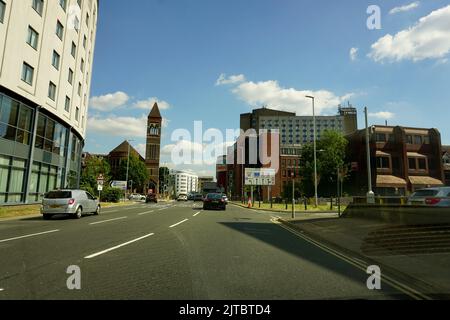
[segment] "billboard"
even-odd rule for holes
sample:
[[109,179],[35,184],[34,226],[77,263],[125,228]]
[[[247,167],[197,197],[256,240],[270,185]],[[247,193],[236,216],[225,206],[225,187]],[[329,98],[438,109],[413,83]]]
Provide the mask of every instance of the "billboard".
[[276,170],[274,169],[262,169],[246,168],[245,171],[245,185],[250,186],[274,186],[276,181]]

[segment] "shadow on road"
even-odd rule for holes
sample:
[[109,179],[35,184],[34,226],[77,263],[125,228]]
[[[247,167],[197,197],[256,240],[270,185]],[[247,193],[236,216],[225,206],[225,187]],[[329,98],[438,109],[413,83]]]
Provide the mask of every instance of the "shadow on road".
[[[356,269],[348,263],[326,252],[312,244],[302,239],[274,224],[270,223],[234,222],[221,222],[220,224],[227,227],[252,237],[258,240],[266,243],[280,250],[282,250],[303,260],[306,260],[315,264],[321,268],[325,268],[333,272],[339,273],[354,282],[365,286],[369,275],[358,269]],[[392,299],[410,299],[408,296],[384,284],[381,293]],[[367,288],[368,292],[367,296],[371,298],[376,298],[376,296],[371,294]]]

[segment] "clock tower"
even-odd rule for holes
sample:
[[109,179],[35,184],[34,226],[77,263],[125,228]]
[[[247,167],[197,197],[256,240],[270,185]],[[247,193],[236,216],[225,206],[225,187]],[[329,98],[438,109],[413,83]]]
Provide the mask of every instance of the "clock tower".
[[149,180],[147,185],[148,189],[155,193],[159,193],[159,173],[160,151],[162,120],[158,105],[159,104],[155,103],[148,117],[147,128],[146,148],[146,152],[145,161],[147,169],[149,173]]

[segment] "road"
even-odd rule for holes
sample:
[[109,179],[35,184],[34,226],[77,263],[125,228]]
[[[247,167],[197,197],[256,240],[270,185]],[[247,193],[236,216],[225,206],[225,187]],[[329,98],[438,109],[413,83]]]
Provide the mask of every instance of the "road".
[[[263,299],[386,299],[405,298],[404,294],[385,284],[377,291],[368,290],[366,284],[368,276],[364,271],[316,246],[274,223],[270,213],[259,213],[229,204],[227,211],[203,211],[200,203],[180,203],[138,204],[129,207],[104,209],[99,216],[88,216],[76,221],[62,216],[45,222],[41,217],[0,222],[0,300],[7,299],[192,299],[256,300]],[[69,290],[66,283],[71,274],[66,273],[69,266],[79,266],[81,274],[81,290]]]

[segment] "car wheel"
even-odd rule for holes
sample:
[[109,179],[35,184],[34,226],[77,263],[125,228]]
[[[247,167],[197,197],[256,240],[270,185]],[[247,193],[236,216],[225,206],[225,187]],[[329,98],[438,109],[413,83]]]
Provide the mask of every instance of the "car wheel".
[[98,216],[99,215],[101,210],[101,206],[99,204],[95,212],[94,213],[95,216]]
[[52,215],[47,214],[43,214],[43,219],[46,220],[50,220],[52,217]]
[[73,216],[74,219],[81,219],[82,215],[82,208],[80,207],[78,207],[75,214]]

